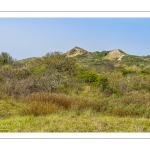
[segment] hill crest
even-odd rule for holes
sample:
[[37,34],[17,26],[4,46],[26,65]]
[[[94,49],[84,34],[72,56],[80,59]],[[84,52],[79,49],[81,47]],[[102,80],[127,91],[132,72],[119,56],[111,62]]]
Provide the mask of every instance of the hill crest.
[[[119,49],[116,49],[108,51],[108,53],[105,57],[104,55],[104,59],[113,60],[115,59],[120,60],[126,55],[128,55],[126,53]],[[85,54],[90,53],[88,51],[83,49],[84,48],[78,47],[77,46],[73,48],[67,52],[66,53],[67,57],[76,57],[76,56]]]
[[66,52],[67,57],[73,57],[87,53],[89,52],[81,48],[76,46],[77,47],[72,48],[70,51]]
[[110,60],[115,59],[120,60],[126,55],[128,55],[126,53],[119,49],[113,49],[115,50],[111,50],[107,55],[105,58]]

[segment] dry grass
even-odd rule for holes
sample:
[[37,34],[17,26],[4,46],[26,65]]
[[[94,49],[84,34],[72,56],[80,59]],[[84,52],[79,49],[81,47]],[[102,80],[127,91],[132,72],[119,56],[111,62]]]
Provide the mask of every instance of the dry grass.
[[62,94],[41,93],[34,93],[36,94],[31,94],[24,99],[25,104],[26,102],[26,107],[22,110],[22,114],[25,115],[36,115],[34,116],[44,115],[61,112],[62,110],[66,110],[70,111],[73,110],[79,113],[87,109],[91,109],[94,112],[112,116],[118,116],[123,117],[127,116],[134,117],[143,117],[150,118],[150,107],[149,109],[150,103],[150,94],[145,94],[144,96],[141,94],[134,94],[117,98],[104,98],[96,99],[92,98],[74,97],[70,97],[66,95]]
[[35,115],[33,116],[45,115],[59,112],[62,110],[69,110],[67,111],[73,110],[78,112],[78,113],[87,109],[91,109],[94,111],[98,112],[102,112],[105,110],[107,103],[108,105],[108,100],[101,100],[88,98],[68,96],[63,94],[42,93],[35,93],[29,95],[25,98],[24,99],[25,104],[26,102],[26,106],[21,112],[21,114],[26,115]]
[[67,109],[71,108],[72,100],[72,99],[67,97],[67,96],[63,94],[59,94],[43,93],[33,93],[26,97],[26,101],[30,103],[35,101],[38,102],[42,102],[48,104],[48,103],[51,104],[55,104],[64,108]]
[[35,115],[33,116],[45,115],[54,113],[58,112],[62,109],[67,109],[71,108],[71,104],[72,104],[71,100],[64,95],[51,94],[47,93],[36,93],[34,94],[28,95],[24,100],[24,101],[27,105],[26,106],[21,112],[21,114],[26,115]]
[[37,116],[50,114],[55,113],[58,111],[57,106],[51,103],[47,102],[33,101],[31,102],[30,102],[26,108],[22,109],[21,114],[24,115],[32,115]]
[[[150,131],[149,124],[150,112],[150,99],[149,101],[150,94],[146,93],[143,97],[142,93],[138,94],[127,95],[119,98],[115,97],[103,98],[87,98],[63,95],[64,94],[39,93],[34,93],[36,94],[31,94],[21,100],[10,99],[0,100],[0,124],[1,128],[6,129],[10,132],[109,132],[107,131],[114,132],[123,131],[130,132],[132,131],[137,132],[141,132]],[[5,130],[2,132],[6,132]]]
[[[149,109],[150,103],[150,94],[148,93],[143,95],[142,93],[140,94],[137,93],[120,97],[119,98],[115,97],[103,98],[89,98],[73,96],[68,96],[63,94],[41,93],[33,93],[35,94],[31,94],[24,98],[21,98],[21,100],[9,99],[5,97],[5,99],[1,100],[1,106],[0,110],[3,115],[1,116],[6,116],[6,114],[10,114],[14,112],[19,115],[32,115],[36,116],[45,115],[62,112],[64,110],[71,111],[75,111],[79,114],[84,111],[88,109],[90,109],[94,112],[104,114],[104,115],[115,116],[126,117],[124,116],[137,117],[141,117],[150,118],[150,107]],[[5,113],[6,109],[9,113]]]

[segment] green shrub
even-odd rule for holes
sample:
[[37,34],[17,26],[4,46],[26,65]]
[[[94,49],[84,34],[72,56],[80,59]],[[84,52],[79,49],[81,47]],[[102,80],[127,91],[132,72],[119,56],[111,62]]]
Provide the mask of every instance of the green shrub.
[[13,68],[9,65],[3,65],[1,69],[4,71],[8,71],[9,70]]
[[67,75],[72,76],[76,74],[77,66],[76,61],[72,58],[65,57],[67,56],[58,52],[54,52],[56,53],[49,53],[44,56],[41,58],[37,58],[32,61],[28,64],[30,68],[33,73],[34,74],[38,74],[46,70],[46,71],[53,72],[57,72],[62,74],[60,75]]
[[140,74],[144,74],[145,75],[150,73],[150,72],[146,70],[142,70],[141,69]]
[[10,63],[14,61],[12,57],[6,52],[1,52],[0,57],[0,64],[3,65]]
[[36,75],[40,74],[46,70],[45,66],[42,66],[34,69],[34,74]]
[[80,80],[81,78],[84,82],[88,83],[92,83],[97,81],[98,77],[99,76],[95,73],[91,71],[83,71],[85,72],[81,72],[78,76]]
[[100,87],[102,89],[103,93],[108,86],[109,84],[107,77],[101,75],[100,74],[97,78],[96,82],[94,82],[94,86],[96,87]]

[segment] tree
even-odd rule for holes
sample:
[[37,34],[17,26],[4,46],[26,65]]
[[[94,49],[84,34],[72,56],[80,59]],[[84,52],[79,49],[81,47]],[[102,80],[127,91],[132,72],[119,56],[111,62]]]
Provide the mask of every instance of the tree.
[[13,58],[6,52],[1,52],[0,57],[0,64],[4,65],[5,64],[11,63],[13,60]]

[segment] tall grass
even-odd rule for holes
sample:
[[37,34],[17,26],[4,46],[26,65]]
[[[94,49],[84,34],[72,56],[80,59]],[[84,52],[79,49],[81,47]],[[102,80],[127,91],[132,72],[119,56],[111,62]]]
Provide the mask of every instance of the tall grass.
[[111,116],[118,116],[123,117],[127,116],[134,117],[143,117],[150,118],[150,107],[149,109],[150,103],[150,94],[145,94],[144,96],[141,94],[134,94],[121,97],[117,98],[118,97],[106,98],[93,98],[73,97],[62,94],[39,93],[34,94],[29,95],[25,98],[24,99],[24,103],[26,103],[26,107],[23,108],[21,114],[26,115],[34,115],[36,116],[62,112],[60,111],[64,110],[71,111],[73,110],[79,113],[84,111],[88,109],[90,109],[94,112],[95,112]]
[[131,93],[125,96],[119,97],[111,96],[113,97],[90,98],[92,97],[87,98],[79,96],[68,96],[64,94],[55,94],[47,93],[43,92],[45,93],[37,93],[31,94],[26,97],[19,97],[21,98],[17,100],[15,99],[10,97],[2,96],[0,102],[0,116],[3,117],[10,117],[16,115],[32,115],[36,116],[53,114],[56,113],[60,113],[64,111],[74,111],[78,113],[76,114],[79,114],[86,110],[90,109],[91,111],[105,115],[113,116],[126,117],[126,116],[133,117],[141,117],[150,118],[150,93],[144,93],[146,94],[138,93]]
[[65,109],[69,109],[70,108],[72,103],[71,98],[69,98],[65,95],[63,94],[59,94],[43,93],[34,93],[29,95],[24,99],[29,103],[37,101],[35,102],[42,102],[46,104],[56,104],[56,105],[64,107]]
[[7,132],[11,131],[18,132],[52,132],[103,132],[131,131],[140,132],[150,131],[149,125],[150,123],[148,118],[150,118],[150,93],[144,94],[135,93],[133,94],[120,97],[96,98],[89,98],[81,97],[69,96],[62,94],[39,93],[35,93],[27,96],[18,100],[10,97],[3,97],[0,101],[0,125],[3,130],[2,132]]

